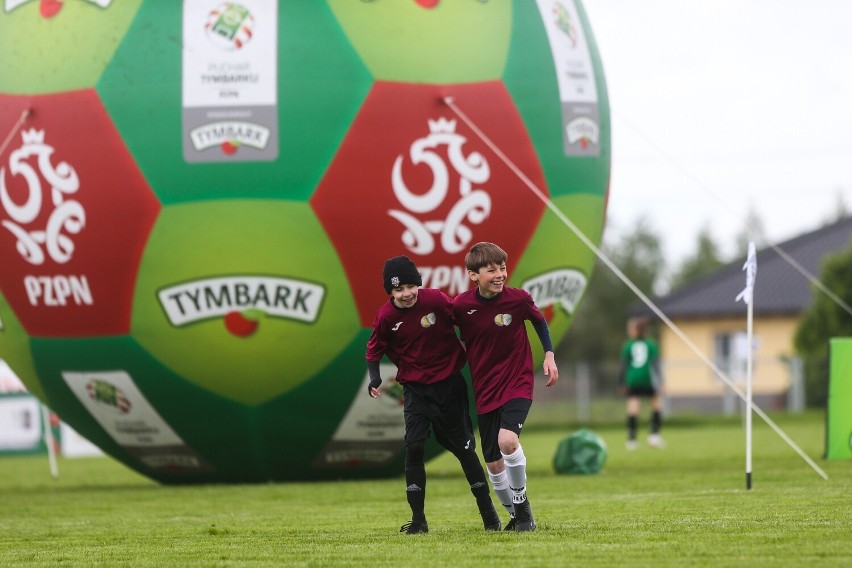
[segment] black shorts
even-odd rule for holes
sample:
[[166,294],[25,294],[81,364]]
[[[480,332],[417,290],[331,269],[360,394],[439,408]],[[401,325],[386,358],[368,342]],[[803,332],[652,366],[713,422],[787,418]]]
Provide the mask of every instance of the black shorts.
[[457,373],[445,380],[433,384],[407,383],[403,385],[404,399],[405,441],[407,445],[426,440],[432,427],[436,439],[444,448],[453,453],[472,450],[476,447],[469,410],[468,386],[461,373]]
[[499,408],[485,414],[478,414],[478,421],[483,457],[487,463],[498,461],[502,456],[498,442],[499,429],[505,429],[510,430],[520,436],[523,425],[529,413],[533,400],[522,398],[517,398],[509,401]]
[[653,397],[657,395],[656,389],[651,386],[642,386],[638,387],[626,388],[626,395],[629,397]]

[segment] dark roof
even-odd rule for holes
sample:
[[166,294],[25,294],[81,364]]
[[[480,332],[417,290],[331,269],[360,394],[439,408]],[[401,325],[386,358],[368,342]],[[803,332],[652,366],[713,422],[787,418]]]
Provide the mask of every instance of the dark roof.
[[[768,248],[757,251],[757,270],[754,287],[754,315],[799,315],[810,305],[816,291],[809,280],[774,249],[780,249],[815,277],[819,279],[824,256],[837,253],[852,245],[852,217],[845,217],[835,223]],[[746,259],[743,257],[702,278],[690,283],[654,301],[668,317],[683,318],[694,318],[736,316],[745,313],[746,303],[734,300],[746,285],[746,272],[742,269]],[[643,307],[642,312],[648,311]]]

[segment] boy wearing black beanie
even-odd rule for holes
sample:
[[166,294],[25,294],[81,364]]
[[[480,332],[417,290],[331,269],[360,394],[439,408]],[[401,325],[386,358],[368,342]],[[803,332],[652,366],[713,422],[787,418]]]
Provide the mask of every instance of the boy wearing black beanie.
[[489,489],[482,464],[478,456],[469,413],[468,387],[460,371],[466,362],[465,352],[455,332],[452,302],[446,294],[436,289],[421,288],[422,279],[414,263],[407,256],[398,256],[386,260],[382,274],[384,290],[392,296],[378,311],[372,324],[373,330],[367,345],[366,357],[370,380],[368,391],[372,399],[381,396],[380,360],[386,355],[397,367],[396,381],[403,386],[406,452],[405,469],[407,500],[412,512],[412,519],[401,527],[400,532],[415,534],[428,532],[425,510],[426,477],[424,460],[425,446],[431,427],[438,442],[458,459],[475,498],[486,530],[499,531],[503,527],[491,500]]

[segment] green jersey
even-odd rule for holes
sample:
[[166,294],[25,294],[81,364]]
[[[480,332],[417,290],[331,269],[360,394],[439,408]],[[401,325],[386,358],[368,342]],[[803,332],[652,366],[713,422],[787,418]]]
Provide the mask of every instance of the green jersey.
[[647,338],[641,339],[631,339],[624,343],[621,353],[621,358],[624,364],[624,380],[627,387],[632,389],[659,388],[658,377],[655,377],[657,361],[659,354],[658,346],[654,340]]

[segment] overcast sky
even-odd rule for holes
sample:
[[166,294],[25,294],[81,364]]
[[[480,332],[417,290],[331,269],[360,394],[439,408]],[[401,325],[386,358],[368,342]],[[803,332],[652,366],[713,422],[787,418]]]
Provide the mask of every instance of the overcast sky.
[[835,216],[840,199],[852,212],[852,0],[582,0],[602,58],[611,107],[613,140],[611,189],[606,240],[613,243],[644,213],[661,235],[670,266],[694,250],[696,233],[707,226],[725,254],[733,254],[735,237],[742,231],[749,209],[756,212],[773,244],[814,229]]

